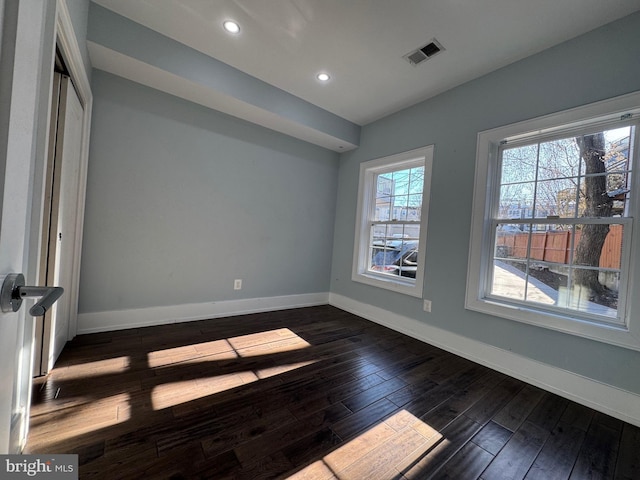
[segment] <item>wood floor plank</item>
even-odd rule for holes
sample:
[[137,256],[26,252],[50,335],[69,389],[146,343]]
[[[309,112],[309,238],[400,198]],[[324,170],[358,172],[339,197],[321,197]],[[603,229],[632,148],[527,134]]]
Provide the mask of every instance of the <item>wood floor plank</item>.
[[490,370],[475,381],[470,384],[456,384],[456,391],[453,395],[423,416],[421,418],[430,425],[439,430],[444,428],[457,417],[469,409],[482,398],[501,381],[505,377]]
[[354,379],[348,382],[342,383],[333,381],[330,389],[319,392],[315,395],[305,395],[289,404],[289,409],[299,418],[338,402],[342,401],[386,381],[377,374],[372,374],[361,378]]
[[529,416],[527,420],[546,430],[551,431],[556,425],[566,409],[569,402],[568,400],[551,393],[547,392],[539,403]]
[[590,425],[595,412],[591,409],[583,405],[572,402],[571,401],[563,413],[563,414],[560,420],[563,424],[572,426],[586,432]]
[[464,414],[480,424],[485,424],[511,400],[524,386],[523,382],[510,378],[504,378],[496,387],[491,390],[468,410]]
[[394,393],[406,385],[404,381],[397,377],[373,386],[358,393],[342,401],[343,404],[353,412],[360,410],[376,401]]
[[388,416],[398,410],[397,406],[388,400],[384,398],[368,406],[337,422],[332,428],[341,439],[346,440],[353,438],[357,434],[370,427],[382,421]]
[[554,430],[530,469],[525,478],[527,480],[565,480],[569,478],[574,464],[583,442],[586,432],[570,425],[560,423]]
[[544,391],[536,387],[527,385],[500,411],[491,419],[496,423],[514,432],[523,422],[543,397]]
[[640,478],[640,428],[626,423],[623,428],[619,452],[615,474],[615,478],[619,480],[630,480]]
[[437,474],[437,478],[441,480],[457,480],[461,479],[470,480],[476,480],[494,458],[495,457],[485,450],[470,442],[464,445],[464,447],[457,453],[451,459]]
[[574,480],[587,478],[595,480],[598,479],[609,479],[614,478],[614,475],[619,445],[620,433],[615,427],[616,423],[609,422],[609,419],[600,414],[596,414],[587,432],[576,462],[569,479]]
[[400,471],[407,479],[412,480],[430,478],[444,466],[477,432],[481,426],[477,423],[463,414],[441,431],[442,440],[425,454]]
[[520,480],[524,478],[541,449],[550,433],[530,422],[526,421],[522,425],[513,435],[504,447],[498,454],[490,465],[480,477],[484,480]]
[[277,428],[273,428],[249,441],[243,442],[234,447],[235,455],[243,465],[250,465],[295,443],[300,439],[321,431],[325,431],[337,421],[350,415],[350,411],[343,404],[336,404],[302,419],[288,423]]
[[376,478],[407,480],[427,478],[523,478],[532,479],[601,478],[640,479],[637,453],[640,449],[639,429],[602,414],[336,308],[327,305],[79,336],[67,345],[51,374],[33,382],[30,434],[24,453],[78,453],[81,477],[111,480],[132,478],[186,480],[209,478],[218,480],[284,478],[323,480]]
[[[282,426],[296,422],[298,420],[285,408],[281,408],[263,414],[259,414],[253,419],[242,422],[237,422],[212,434],[201,437],[201,441],[205,454],[210,457],[218,455],[239,445],[259,437],[272,429],[274,425]],[[159,444],[165,449],[165,443]]]
[[490,421],[473,437],[472,442],[494,456],[497,455],[510,439],[513,434],[512,431],[492,421]]

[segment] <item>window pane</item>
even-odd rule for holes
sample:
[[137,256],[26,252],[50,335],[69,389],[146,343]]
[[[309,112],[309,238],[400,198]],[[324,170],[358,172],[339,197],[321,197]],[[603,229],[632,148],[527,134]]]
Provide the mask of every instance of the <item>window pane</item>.
[[567,273],[568,267],[556,267],[550,268],[542,264],[528,266],[525,262],[495,260],[494,265],[492,294],[511,299],[548,305],[557,305],[559,296],[558,292],[560,288],[566,288],[567,282]]
[[536,177],[536,170],[538,151],[537,145],[530,145],[526,146],[505,149],[502,154],[501,177],[501,184],[516,183],[523,182],[534,181]]
[[387,224],[374,224],[371,228],[371,244],[372,248],[383,248],[386,242],[387,236]]
[[612,215],[627,216],[628,204],[631,194],[630,189],[631,185],[629,172],[632,168],[630,151],[631,139],[634,135],[635,127],[630,126],[622,128],[609,130],[604,132],[606,151],[604,159],[606,166],[606,170],[609,174],[606,181],[606,186],[608,194],[612,201]]
[[376,202],[373,220],[378,222],[389,221],[391,218],[392,209],[391,202],[391,197],[380,197],[376,198]]
[[521,301],[553,305],[572,310],[616,318],[622,254],[623,225],[591,224],[533,224],[524,225],[500,224],[496,227],[492,281],[490,294]]
[[420,231],[419,225],[387,224],[374,224],[372,228],[369,269],[375,272],[393,275],[401,275],[406,277],[415,278],[417,267],[418,240]]
[[571,253],[571,263],[577,266],[587,266],[618,270],[621,268],[622,248],[622,242],[624,229],[624,225],[592,224],[575,225],[575,234],[574,249]]
[[422,193],[424,184],[424,167],[417,167],[411,169],[410,176],[409,193]]
[[[422,297],[424,278],[424,245],[420,246],[421,223],[427,219],[428,210],[422,211],[422,201],[428,201],[428,197],[423,199],[423,190],[429,186],[433,156],[433,145],[407,152],[360,163],[360,180],[358,190],[358,206],[356,230],[356,241],[351,280],[415,297]],[[418,255],[422,261],[418,266]]]
[[[559,289],[559,306],[581,312],[615,318],[617,317],[618,300],[618,290],[620,283],[620,272],[604,272],[598,269],[580,268],[573,268],[571,276],[572,283]],[[607,284],[611,287],[603,288],[600,293],[595,294],[592,288],[584,284],[581,279],[586,279],[589,278],[597,278],[599,283],[603,285]]]
[[622,172],[620,173],[612,173],[606,176],[606,186],[607,194],[611,203],[611,216],[628,216],[628,208],[630,197],[630,175],[626,172]]
[[502,260],[495,260],[493,265],[492,282],[490,292],[491,294],[516,300],[524,300],[525,296],[525,283],[523,279],[522,270],[526,271],[526,263],[522,262],[517,262]]
[[391,172],[386,174],[381,174],[376,177],[376,187],[377,197],[388,197],[393,195],[393,181]]
[[575,218],[578,214],[576,206],[580,201],[576,196],[579,192],[578,187],[578,178],[570,178],[566,179],[557,179],[540,181],[537,186],[535,205],[536,206],[534,214],[535,218],[546,218],[549,216],[558,216],[564,218]]
[[628,172],[631,168],[629,157],[630,143],[633,127],[624,127],[576,137],[571,137],[520,147],[503,150],[498,218],[545,218],[549,216],[558,216],[562,218],[591,217],[607,217],[615,215],[625,215],[629,194],[630,178]]
[[606,152],[604,158],[607,172],[619,172],[631,170],[630,141],[634,133],[635,127],[629,126],[621,128],[604,131],[605,145]]
[[409,169],[392,172],[393,186],[393,194],[397,196],[400,195],[406,195],[409,193],[410,175],[411,170]]
[[581,190],[584,194],[584,199],[581,203],[581,216],[590,217],[608,217],[618,215],[627,215],[626,203],[629,198],[630,188],[630,177],[628,173],[632,167],[630,158],[630,140],[635,127],[628,127],[607,130],[576,138],[576,142],[580,149],[582,160],[582,173],[585,177],[581,182]]
[[571,177],[576,177],[579,175],[580,161],[580,151],[574,138],[567,138],[541,143],[540,146],[540,156],[538,166],[538,180],[557,179]]
[[529,232],[528,234],[529,225],[515,224],[499,224],[496,228],[496,237],[494,252],[495,257],[509,259],[526,259],[528,250],[529,240]]
[[510,184],[500,186],[500,198],[499,202],[498,218],[503,219],[514,219],[531,218],[535,187],[535,182]]
[[406,221],[421,221],[422,198],[422,194],[412,194],[408,196],[408,203]]
[[407,195],[401,195],[403,196],[392,197],[393,206],[392,204],[391,220],[398,221],[404,221],[406,215]]
[[580,179],[580,192],[578,210],[578,216],[594,218],[603,217],[609,217],[613,216],[613,198],[609,196],[607,185],[607,175],[603,174],[597,175],[589,175]]

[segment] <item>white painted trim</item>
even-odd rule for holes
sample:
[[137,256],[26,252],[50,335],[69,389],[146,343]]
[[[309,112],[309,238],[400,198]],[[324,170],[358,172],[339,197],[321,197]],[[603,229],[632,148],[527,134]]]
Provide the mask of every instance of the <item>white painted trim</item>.
[[465,358],[477,363],[526,382],[634,425],[640,426],[640,395],[555,367],[430,325],[426,323],[357,301],[341,295],[330,293],[329,303],[334,306]]
[[[508,139],[517,141],[543,135],[556,135],[560,132],[578,132],[590,125],[620,122],[621,116],[631,114],[635,122],[640,115],[640,91],[638,91],[576,108],[480,132],[477,138],[476,170],[474,187],[465,308],[483,313],[583,337],[635,350],[640,350],[640,296],[632,294],[634,286],[640,278],[640,264],[637,253],[640,249],[640,237],[637,233],[625,232],[631,240],[624,242],[623,264],[628,265],[627,292],[621,292],[621,299],[626,298],[626,311],[621,310],[623,325],[600,323],[576,311],[569,315],[561,311],[548,312],[532,304],[520,305],[490,298],[485,291],[489,272],[486,245],[491,245],[490,214],[491,197],[497,177],[497,156],[501,141]],[[640,195],[633,195],[630,202],[631,219],[640,212]],[[633,192],[640,190],[639,175],[632,175]],[[640,138],[640,132],[636,132],[636,145]]]
[[[434,153],[434,145],[429,145],[420,148],[360,163],[359,184],[357,202],[357,216],[355,226],[353,264],[352,262],[352,280],[358,282],[412,296],[422,298],[423,292],[424,270],[429,208],[432,168]],[[424,166],[423,198],[422,203],[420,225],[419,246],[417,263],[418,268],[414,279],[373,273],[368,270],[369,259],[370,223],[373,216],[372,210],[376,192],[375,179],[377,174],[388,172],[402,168],[408,168],[418,165]]]
[[143,308],[136,309],[83,313],[78,315],[78,334],[83,334],[132,328],[184,322],[255,313],[289,309],[327,304],[329,299],[329,292],[316,293],[223,301]]
[[83,126],[77,204],[77,210],[74,246],[72,281],[71,291],[65,293],[71,297],[68,340],[76,336],[78,325],[78,303],[80,268],[85,205],[87,172],[89,152],[90,133],[93,98],[87,73],[73,27],[66,0],[58,0],[56,14],[56,40],[64,56],[67,67],[84,109]]

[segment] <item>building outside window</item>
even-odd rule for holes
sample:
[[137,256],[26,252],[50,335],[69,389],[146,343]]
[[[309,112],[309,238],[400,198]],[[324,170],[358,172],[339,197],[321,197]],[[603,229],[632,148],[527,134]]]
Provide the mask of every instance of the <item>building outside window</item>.
[[479,137],[473,225],[467,289],[467,308],[633,347],[640,348],[637,302],[631,296],[633,281],[638,281],[638,239],[633,237],[634,219],[638,214],[639,181],[637,177],[640,98],[637,94],[481,133]]
[[356,226],[352,280],[416,296],[422,296],[427,218],[433,146],[361,163],[358,205],[358,220]]

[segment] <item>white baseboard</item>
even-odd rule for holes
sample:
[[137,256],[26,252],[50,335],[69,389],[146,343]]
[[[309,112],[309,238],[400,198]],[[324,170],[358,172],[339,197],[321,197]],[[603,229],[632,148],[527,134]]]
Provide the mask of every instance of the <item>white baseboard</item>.
[[84,313],[78,314],[77,334],[83,334],[117,330],[207,319],[270,311],[328,304],[329,293],[325,292],[316,293],[248,299],[154,307],[135,309]]
[[331,293],[328,300],[331,305],[427,343],[536,386],[634,425],[640,426],[640,395],[555,367],[427,324],[383,309],[366,304],[338,294]]

